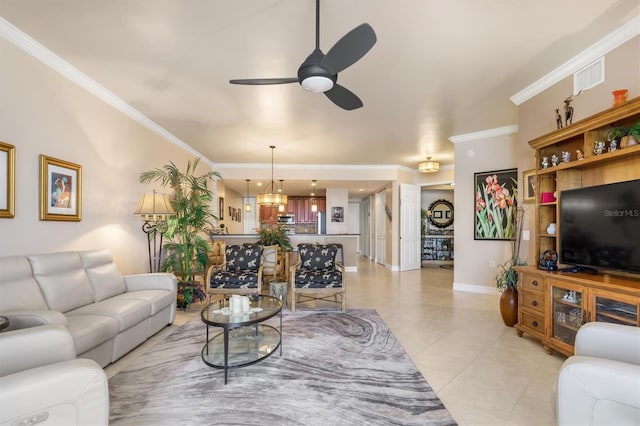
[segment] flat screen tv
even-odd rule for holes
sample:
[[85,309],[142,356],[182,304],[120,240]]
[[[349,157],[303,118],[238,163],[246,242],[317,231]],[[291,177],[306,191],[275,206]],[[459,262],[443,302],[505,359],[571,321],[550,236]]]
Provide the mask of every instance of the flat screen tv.
[[560,199],[560,248],[559,259],[561,263],[575,266],[566,271],[585,270],[591,272],[601,269],[614,270],[640,274],[640,180],[622,182],[562,191]]

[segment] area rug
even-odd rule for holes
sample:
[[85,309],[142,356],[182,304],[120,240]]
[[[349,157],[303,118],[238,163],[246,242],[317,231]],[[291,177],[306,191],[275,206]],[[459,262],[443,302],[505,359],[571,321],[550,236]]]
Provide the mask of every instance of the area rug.
[[229,383],[224,386],[224,371],[208,367],[201,359],[200,352],[205,340],[205,325],[197,318],[184,325],[109,380],[110,400],[110,425],[310,425],[456,425],[455,421],[374,309],[343,312],[330,311],[301,311],[285,314],[283,321],[283,354],[276,353],[258,364],[229,370]]

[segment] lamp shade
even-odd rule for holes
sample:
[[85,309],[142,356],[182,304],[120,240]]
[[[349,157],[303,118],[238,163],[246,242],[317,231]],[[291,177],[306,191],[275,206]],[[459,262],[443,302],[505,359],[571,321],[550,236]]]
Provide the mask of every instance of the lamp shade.
[[144,221],[161,221],[165,220],[170,216],[175,215],[175,212],[171,206],[170,200],[168,195],[163,193],[158,193],[154,190],[153,193],[144,193],[140,199],[134,214],[139,215]]
[[431,157],[428,157],[426,161],[419,163],[418,168],[419,172],[424,173],[431,173],[438,172],[439,170],[439,162],[433,161],[431,161]]
[[256,201],[259,205],[275,206],[283,204],[287,204],[287,196],[283,194],[277,193],[273,193],[270,192],[266,193],[261,193],[257,194]]

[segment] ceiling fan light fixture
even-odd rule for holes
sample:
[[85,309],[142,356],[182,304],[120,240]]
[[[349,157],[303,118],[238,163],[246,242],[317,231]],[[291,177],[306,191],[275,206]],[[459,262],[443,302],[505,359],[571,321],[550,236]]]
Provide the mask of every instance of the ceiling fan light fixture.
[[310,76],[301,81],[301,86],[306,90],[315,93],[320,93],[325,92],[333,88],[335,82],[330,78],[323,76]]
[[418,167],[418,171],[421,173],[434,173],[439,171],[440,164],[436,161],[431,161],[431,157],[427,157],[427,161],[426,161],[419,163]]

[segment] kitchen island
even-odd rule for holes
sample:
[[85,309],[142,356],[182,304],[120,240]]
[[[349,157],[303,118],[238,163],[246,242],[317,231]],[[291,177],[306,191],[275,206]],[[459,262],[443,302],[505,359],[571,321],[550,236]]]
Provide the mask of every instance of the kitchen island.
[[[342,245],[343,259],[346,271],[351,272],[357,272],[358,259],[358,255],[357,251],[359,234],[294,234],[289,236],[294,252],[297,251],[297,245],[302,243],[319,244],[326,244],[330,243]],[[233,244],[240,245],[244,243],[255,243],[258,238],[257,234],[224,234],[222,235],[212,235],[211,237],[214,241],[219,240],[224,240],[228,245]],[[342,261],[339,257],[336,261]]]

